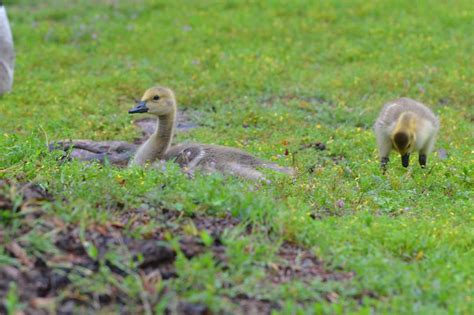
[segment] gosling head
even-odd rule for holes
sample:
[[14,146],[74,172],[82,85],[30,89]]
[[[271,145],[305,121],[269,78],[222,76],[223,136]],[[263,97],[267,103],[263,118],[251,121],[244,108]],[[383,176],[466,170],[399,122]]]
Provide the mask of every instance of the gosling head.
[[170,89],[163,87],[154,87],[147,90],[142,97],[140,102],[133,108],[128,111],[129,114],[142,113],[147,113],[152,114],[158,116],[165,116],[175,112],[176,108],[176,103],[174,93]]
[[401,156],[402,165],[405,167],[409,167],[409,158],[410,154],[414,149],[414,145],[416,137],[415,132],[408,130],[403,131],[399,131],[394,133],[391,138],[394,149],[399,152]]
[[406,131],[399,131],[393,134],[391,138],[394,149],[400,153],[402,155],[409,154],[413,151],[414,147],[415,139],[416,136],[414,132],[408,130]]

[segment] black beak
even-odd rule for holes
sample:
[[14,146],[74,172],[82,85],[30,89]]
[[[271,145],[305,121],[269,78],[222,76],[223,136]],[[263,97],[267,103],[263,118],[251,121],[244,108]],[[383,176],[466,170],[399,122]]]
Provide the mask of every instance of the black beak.
[[405,168],[409,166],[409,155],[410,157],[409,153],[405,153],[407,154],[401,156],[402,164],[404,168],[405,166]]
[[146,102],[145,101],[141,101],[133,108],[128,111],[129,114],[140,113],[144,113],[148,112],[149,108],[146,106]]

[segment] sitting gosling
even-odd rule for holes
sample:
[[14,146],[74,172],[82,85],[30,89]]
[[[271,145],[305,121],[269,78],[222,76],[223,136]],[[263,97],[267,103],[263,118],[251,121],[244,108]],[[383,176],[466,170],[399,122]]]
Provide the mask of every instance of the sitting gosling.
[[392,148],[399,152],[401,156],[402,165],[408,168],[410,154],[415,151],[419,151],[419,163],[423,168],[426,166],[427,156],[433,149],[440,124],[438,119],[429,108],[421,103],[409,98],[400,98],[384,105],[374,126],[380,157],[381,165],[384,171],[389,160],[389,155]]
[[195,143],[185,143],[170,147],[174,132],[176,119],[177,106],[174,94],[170,89],[163,87],[154,87],[147,90],[144,94],[141,100],[133,109],[129,110],[129,114],[142,113],[148,113],[158,117],[157,127],[155,131],[146,142],[141,145],[129,165],[143,165],[162,160],[173,160],[186,170],[191,172],[198,168],[209,172],[218,171],[243,177],[255,180],[264,178],[262,173],[255,168],[260,167],[264,167],[288,174],[293,174],[292,169],[281,167],[276,164],[265,162],[249,154],[235,148],[214,145],[210,145]]

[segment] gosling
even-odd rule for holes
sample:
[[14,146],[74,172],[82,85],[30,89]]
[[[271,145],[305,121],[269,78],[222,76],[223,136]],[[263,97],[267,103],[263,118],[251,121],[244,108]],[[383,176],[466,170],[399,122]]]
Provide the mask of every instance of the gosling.
[[158,166],[160,160],[172,160],[178,163],[186,172],[192,172],[197,169],[207,172],[212,172],[217,171],[222,173],[234,175],[254,180],[260,179],[264,179],[263,175],[257,168],[261,167],[270,169],[290,175],[293,174],[293,169],[282,167],[276,164],[263,161],[247,153],[235,148],[213,145],[194,143],[186,143],[177,145],[170,147],[173,137],[176,121],[177,105],[175,95],[171,89],[164,87],[153,87],[146,91],[140,101],[133,109],[129,110],[129,114],[146,113],[154,115],[158,117],[157,126],[155,132],[138,149],[135,155],[128,165],[132,166],[136,165],[141,166],[148,164],[152,166]]
[[15,57],[13,45],[13,40],[9,23],[5,7],[3,5],[1,0],[0,1],[0,95],[10,91],[12,89],[14,69],[14,65]]
[[423,104],[410,98],[401,98],[385,104],[378,117],[374,126],[380,158],[381,166],[384,172],[389,161],[389,155],[392,149],[396,150],[401,156],[401,161],[404,168],[409,167],[410,154],[415,151],[419,151],[419,163],[422,168],[426,167],[427,160],[427,156],[433,149],[440,126],[439,120],[429,108]]

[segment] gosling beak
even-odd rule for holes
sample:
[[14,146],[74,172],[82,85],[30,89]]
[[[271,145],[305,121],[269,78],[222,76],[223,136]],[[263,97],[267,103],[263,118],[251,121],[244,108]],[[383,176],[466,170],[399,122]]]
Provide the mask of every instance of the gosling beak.
[[409,166],[409,155],[410,157],[409,153],[407,153],[401,156],[401,158],[403,167],[405,167],[405,168]]
[[144,113],[148,112],[149,108],[146,106],[146,102],[145,101],[141,101],[133,108],[128,111],[129,114],[140,113]]

